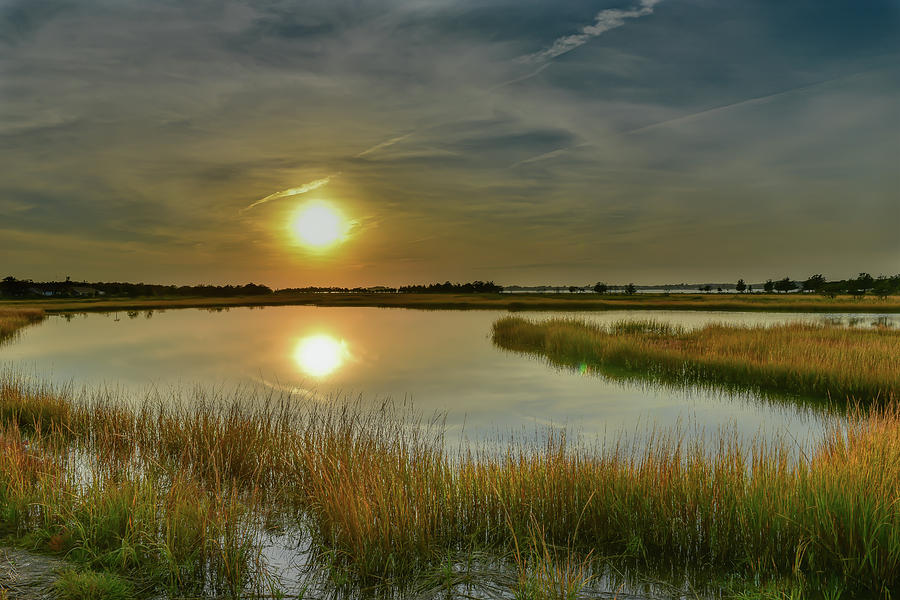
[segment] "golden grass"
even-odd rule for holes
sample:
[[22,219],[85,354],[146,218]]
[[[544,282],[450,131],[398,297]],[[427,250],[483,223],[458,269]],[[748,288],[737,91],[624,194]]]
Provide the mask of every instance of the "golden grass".
[[0,305],[0,341],[10,338],[19,330],[25,326],[39,322],[45,318],[45,311],[40,308],[5,308]]
[[855,298],[847,296],[834,298],[800,294],[670,294],[640,294],[632,296],[612,294],[440,294],[340,293],[296,293],[258,296],[219,298],[187,298],[183,297],[161,298],[111,298],[10,300],[0,301],[0,307],[17,308],[39,308],[49,312],[64,312],[255,306],[298,305],[374,307],[425,309],[457,309],[567,311],[595,311],[625,309],[749,311],[900,313],[900,297],[894,296],[883,299],[872,297]]
[[591,448],[570,444],[563,433],[549,433],[542,444],[514,443],[497,452],[471,447],[449,454],[440,436],[388,406],[372,412],[349,404],[314,405],[296,398],[261,400],[253,406],[200,397],[181,407],[147,403],[133,411],[101,400],[80,400],[6,375],[0,383],[0,528],[47,550],[56,550],[95,568],[114,570],[178,593],[197,589],[232,594],[267,583],[259,538],[265,523],[279,522],[311,538],[324,563],[367,582],[399,577],[415,579],[456,553],[488,553],[520,573],[511,590],[522,598],[573,597],[593,580],[594,556],[680,569],[699,566],[754,581],[782,577],[809,582],[831,577],[846,588],[874,595],[896,594],[900,585],[900,413],[894,401],[868,413],[852,412],[846,425],[835,424],[812,455],[796,457],[789,443],[745,442],[723,433],[715,451],[676,432],[659,433],[640,449],[623,443]]
[[639,377],[677,383],[709,383],[823,397],[868,401],[900,395],[900,330],[886,328],[856,329],[837,326],[794,323],[769,327],[755,326],[708,325],[693,331],[650,321],[623,322],[607,327],[576,320],[555,319],[540,323],[513,317],[498,320],[493,327],[493,340],[500,347],[544,356],[559,365],[625,369]]

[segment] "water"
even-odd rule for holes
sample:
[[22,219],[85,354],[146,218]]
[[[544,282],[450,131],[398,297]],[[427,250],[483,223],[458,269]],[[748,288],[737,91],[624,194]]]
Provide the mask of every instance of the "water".
[[[636,443],[652,427],[701,428],[712,436],[723,426],[747,436],[788,437],[800,447],[812,446],[829,418],[820,405],[790,400],[770,401],[750,394],[736,395],[699,388],[676,390],[553,368],[541,359],[499,350],[490,341],[491,324],[506,311],[427,311],[369,308],[272,307],[213,311],[193,309],[51,316],[42,324],[24,329],[19,337],[0,347],[0,363],[55,383],[115,388],[126,397],[140,398],[149,392],[187,396],[195,385],[227,394],[298,392],[324,403],[359,397],[373,404],[387,398],[410,401],[419,414],[445,413],[449,439],[489,442],[515,435],[538,433],[547,426],[564,425],[591,439],[633,434]],[[582,313],[517,313],[531,319],[572,316],[604,324],[627,319],[652,319],[694,329],[711,322],[768,326],[789,322],[835,322],[854,327],[900,326],[900,316],[663,311],[614,311]],[[298,595],[309,583],[308,596],[336,597],[324,571],[310,570],[312,543],[307,531],[290,526],[282,533],[262,533],[263,559],[284,590]],[[685,584],[675,576],[669,583],[639,577],[627,585],[603,576],[592,585],[591,597],[686,598]],[[516,577],[511,567],[490,564],[474,588],[460,589],[460,597],[508,598]],[[440,589],[417,597],[447,597]]]
[[[505,311],[424,311],[400,309],[297,307],[238,308],[222,311],[191,309],[52,316],[38,326],[26,328],[18,339],[0,347],[0,362],[11,363],[17,370],[59,383],[113,388],[135,398],[152,391],[186,394],[196,385],[226,393],[299,392],[329,403],[345,396],[375,403],[387,398],[410,402],[423,417],[445,412],[448,439],[498,439],[514,434],[533,433],[547,426],[566,426],[588,436],[608,437],[678,424],[711,432],[729,426],[748,436],[787,433],[801,442],[822,431],[824,417],[820,409],[796,403],[769,402],[750,395],[736,396],[708,390],[658,388],[552,368],[541,360],[499,350],[490,341],[490,327]],[[573,316],[607,324],[625,319],[654,319],[693,328],[712,322],[765,325],[797,321],[836,321],[858,327],[880,323],[900,327],[900,316],[670,311],[611,311],[582,313],[518,313],[534,319]]]

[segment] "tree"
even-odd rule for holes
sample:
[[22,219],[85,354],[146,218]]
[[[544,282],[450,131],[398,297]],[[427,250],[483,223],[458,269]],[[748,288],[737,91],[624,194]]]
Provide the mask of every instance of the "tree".
[[860,290],[864,292],[873,288],[875,283],[874,279],[869,273],[861,272],[856,280],[856,287]]
[[774,289],[775,285],[774,281],[770,279],[765,282],[763,286],[764,290],[767,293],[771,293]]
[[607,292],[608,291],[608,287],[605,283],[601,282],[597,282],[593,287],[593,291],[599,294],[603,294]]
[[743,292],[747,289],[747,285],[743,279],[739,279],[735,287],[736,291],[740,293],[745,293]]
[[822,289],[826,282],[826,280],[822,274],[814,274],[802,283],[802,290],[805,292],[818,292]]
[[884,276],[879,276],[875,281],[872,290],[872,292],[882,300],[886,299],[894,290],[893,282],[891,279]]
[[630,283],[625,286],[624,290],[625,294],[630,295],[634,295],[636,292],[636,288],[634,284]]
[[569,286],[569,292],[572,293],[576,293],[582,291],[582,288],[581,288],[577,286]]
[[797,289],[797,284],[789,278],[785,277],[774,284],[774,290],[785,293]]
[[846,286],[844,282],[836,281],[838,282],[825,282],[820,289],[820,293],[826,297],[833,298],[842,293],[846,291]]

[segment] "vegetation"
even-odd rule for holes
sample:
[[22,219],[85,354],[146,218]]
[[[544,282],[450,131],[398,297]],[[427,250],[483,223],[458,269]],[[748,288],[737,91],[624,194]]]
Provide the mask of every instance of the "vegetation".
[[75,282],[68,279],[64,281],[36,282],[29,279],[20,281],[11,275],[0,280],[0,296],[11,298],[46,297],[56,297],[67,298],[88,296],[143,297],[208,297],[227,298],[239,296],[252,296],[273,294],[272,289],[266,286],[251,283],[237,286],[229,285],[220,286],[206,285],[182,286],[116,282]]
[[152,401],[131,410],[102,396],[81,399],[7,374],[0,383],[0,531],[31,547],[62,554],[92,571],[125,577],[136,590],[191,594],[278,593],[279,583],[266,568],[263,551],[268,531],[284,531],[313,545],[312,560],[333,582],[353,585],[413,581],[442,572],[456,576],[447,566],[485,555],[498,562],[490,577],[502,581],[503,571],[515,573],[507,588],[521,598],[574,597],[610,565],[628,565],[677,573],[694,567],[747,581],[792,581],[792,585],[817,587],[824,577],[847,591],[886,596],[900,591],[900,415],[894,403],[876,411],[852,413],[847,425],[836,424],[813,454],[795,457],[790,443],[746,443],[723,432],[714,451],[675,432],[657,433],[647,446],[625,443],[593,448],[571,443],[563,433],[548,433],[542,444],[515,442],[500,451],[468,447],[456,454],[446,451],[441,435],[390,406],[371,412],[346,404],[326,406],[293,398],[232,401],[199,395],[186,403]]
[[427,285],[412,285],[402,286],[397,290],[401,293],[490,293],[494,294],[502,292],[503,288],[492,281],[477,281],[463,284],[447,282]]
[[358,590],[376,585],[455,590],[501,585],[516,599],[583,598],[603,576],[616,580],[618,571],[664,573],[695,588],[725,589],[733,598],[818,597],[823,588],[834,596],[893,597],[900,591],[900,412],[897,402],[898,332],[795,325],[767,329],[708,327],[692,333],[653,323],[623,323],[606,330],[559,319],[542,325],[511,317],[496,323],[495,335],[569,359],[618,341],[632,343],[631,351],[596,355],[658,361],[641,367],[662,378],[671,351],[699,377],[713,377],[722,364],[750,363],[740,381],[802,382],[825,394],[881,399],[878,409],[851,410],[846,421],[836,421],[813,452],[798,455],[790,442],[749,442],[723,431],[711,447],[675,431],[655,432],[648,444],[581,445],[552,429],[540,442],[512,441],[503,448],[466,447],[448,452],[438,422],[425,423],[389,404],[372,411],[347,403],[324,405],[294,397],[225,399],[200,392],[181,400],[152,398],[134,407],[103,394],[79,396],[7,373],[0,377],[0,534],[9,542],[68,557],[77,568],[62,575],[56,591],[65,598],[210,595],[281,594],[286,586],[266,562],[265,548],[278,534],[295,540],[326,585]]
[[62,573],[55,584],[55,589],[60,600],[130,600],[134,598],[134,590],[130,582],[110,573],[100,573],[89,571],[82,572],[71,570]]
[[710,325],[691,331],[675,326],[649,321],[625,321],[606,327],[572,319],[556,319],[539,323],[516,317],[499,319],[493,326],[493,341],[502,348],[539,354],[560,365],[624,369],[639,377],[656,379],[663,382],[713,384],[838,399],[849,399],[866,402],[900,395],[900,370],[896,366],[900,353],[900,331],[887,328],[860,330],[831,325],[791,324],[768,327]]
[[5,309],[0,306],[0,342],[11,337],[20,329],[25,326],[39,322],[44,319],[45,315],[44,311],[38,308],[24,309]]
[[636,310],[684,310],[891,313],[900,312],[900,296],[883,299],[869,296],[856,298],[844,297],[835,298],[797,294],[764,295],[760,294],[638,294],[631,296],[619,294],[437,294],[343,293],[278,293],[269,295],[222,298],[107,298],[23,300],[0,301],[0,308],[38,308],[48,313],[183,308],[225,308],[230,307],[292,305],[389,307],[434,310],[444,309],[455,310],[480,309],[487,310],[592,311],[631,309]]

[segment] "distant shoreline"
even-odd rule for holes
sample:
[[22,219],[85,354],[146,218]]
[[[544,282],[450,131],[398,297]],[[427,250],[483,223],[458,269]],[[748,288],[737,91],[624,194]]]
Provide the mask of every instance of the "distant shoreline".
[[172,297],[0,300],[0,308],[38,308],[50,313],[89,312],[186,308],[217,308],[302,305],[328,307],[373,307],[435,310],[581,311],[634,310],[675,310],[849,313],[900,313],[900,297],[892,296],[885,299],[870,297],[859,299],[848,297],[829,298],[818,295],[784,294],[683,293],[675,295],[657,294],[640,294],[629,296],[614,294],[550,294],[546,293],[486,294],[380,293],[297,293],[234,297]]

